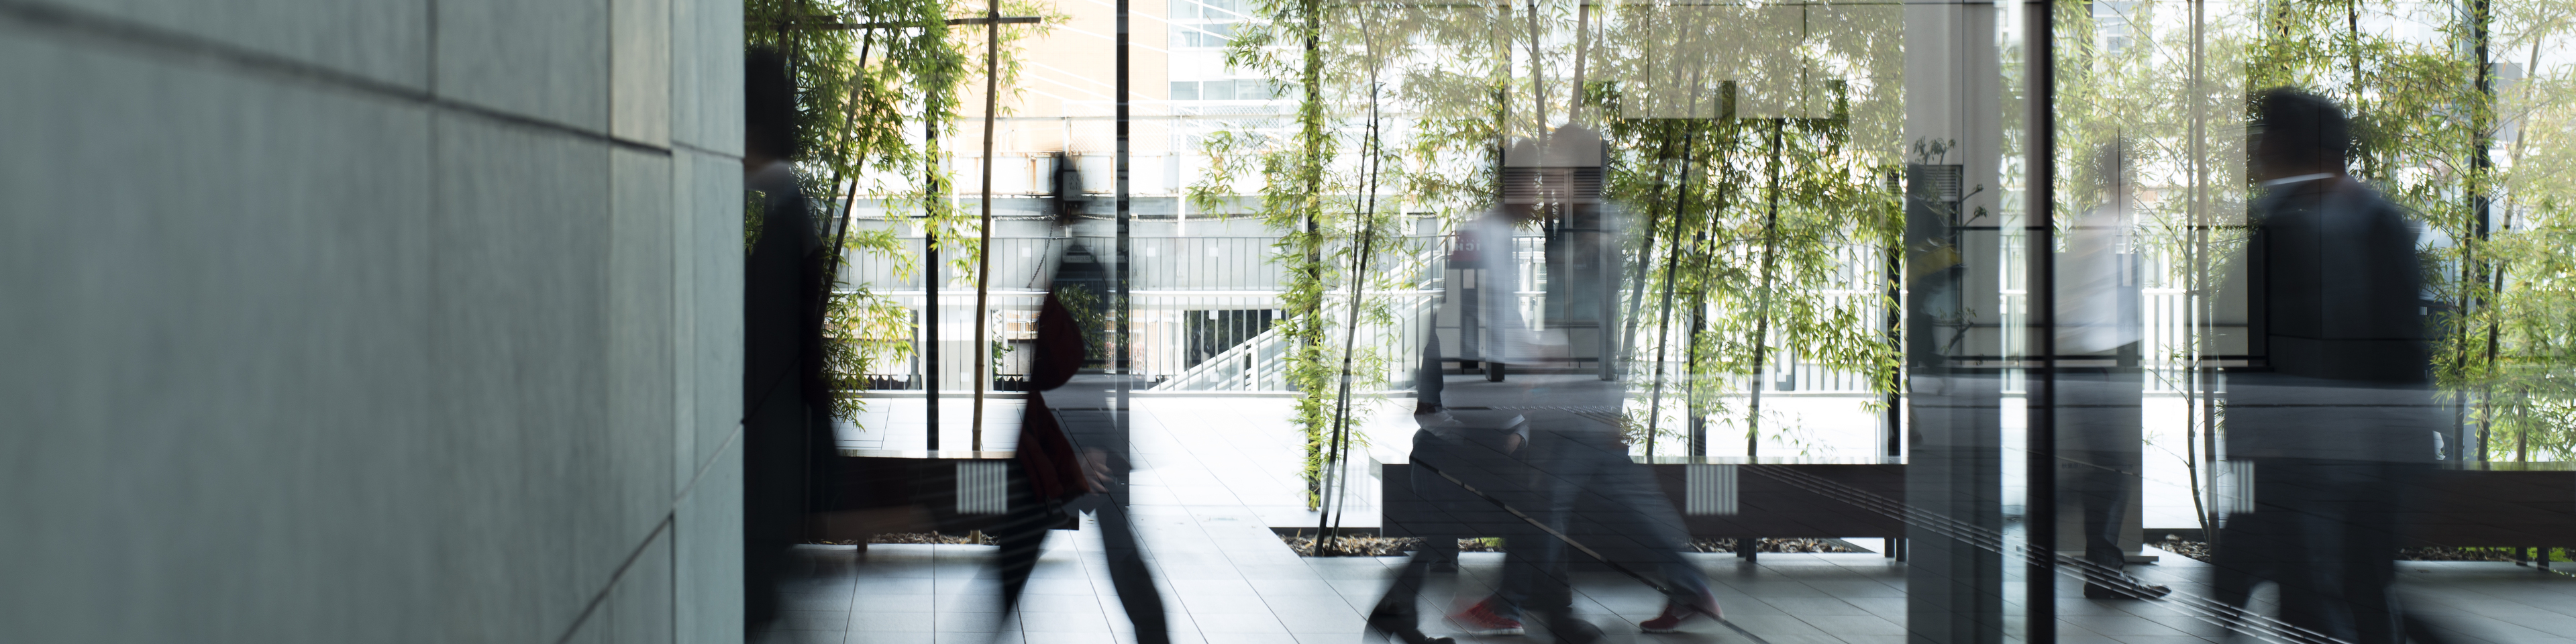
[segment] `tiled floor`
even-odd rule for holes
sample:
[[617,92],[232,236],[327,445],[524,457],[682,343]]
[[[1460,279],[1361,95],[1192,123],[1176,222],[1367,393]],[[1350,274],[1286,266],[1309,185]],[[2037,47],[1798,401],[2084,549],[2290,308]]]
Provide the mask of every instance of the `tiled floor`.
[[[861,561],[850,548],[815,547],[807,551],[826,573],[791,596],[800,632],[788,633],[785,642],[913,643],[1132,642],[1132,629],[1115,601],[1090,532],[1055,532],[1020,615],[1005,622],[997,613],[992,579],[982,566],[990,548],[969,546],[877,545]],[[1393,558],[1299,559],[1274,543],[1207,540],[1204,547],[1155,551],[1175,643],[1362,643],[1362,611],[1382,594]],[[1721,554],[1692,555],[1709,574],[1730,622],[1772,644],[1901,644],[1904,640],[1903,569],[1874,554],[1768,554],[1752,565]],[[2576,580],[2497,563],[2406,563],[2409,598],[2422,613],[2438,621],[2450,644],[2568,644],[2576,630]],[[2215,624],[2191,617],[2174,602],[2092,601],[2070,596],[2060,599],[2059,641],[2069,644],[2201,644],[2229,641]],[[1671,635],[1640,635],[1633,624],[1655,614],[1661,599],[1631,580],[1607,573],[1584,575],[1576,612],[1610,634],[1609,643],[1753,642],[1721,625],[1702,621]],[[1488,591],[1501,555],[1470,552],[1454,581],[1436,575],[1422,608],[1428,616],[1474,601]],[[2173,556],[2164,564],[2134,568],[2152,579],[2191,593],[2205,568]],[[1544,636],[1460,638],[1461,642],[1543,642]],[[1425,630],[1446,635],[1449,627],[1434,621]]]
[[[1175,643],[1361,643],[1363,610],[1379,597],[1398,558],[1299,558],[1276,540],[1270,525],[1314,519],[1298,505],[1293,435],[1203,430],[1282,414],[1286,401],[1161,399],[1139,405],[1135,517],[1167,604]],[[1134,641],[1101,562],[1096,528],[1053,532],[1019,614],[1005,620],[997,613],[996,582],[983,565],[993,549],[979,546],[875,545],[862,558],[850,547],[812,546],[804,550],[816,574],[792,588],[788,628],[774,641],[804,643],[1109,643]],[[1721,554],[1695,554],[1733,624],[1771,644],[1903,644],[1905,604],[1904,568],[1876,554],[1765,554],[1754,564]],[[2402,566],[2411,604],[2435,619],[2452,644],[2576,644],[2576,579],[2498,563],[2409,563]],[[2185,613],[2182,602],[2094,602],[2073,596],[2075,584],[2065,583],[2058,609],[2063,644],[2200,644],[2228,641],[2221,628]],[[1603,572],[1581,576],[1577,613],[1607,631],[1613,643],[1755,642],[1723,626],[1701,620],[1677,635],[1640,635],[1633,624],[1656,614],[1661,598],[1632,580]],[[1500,566],[1501,554],[1468,553],[1458,576],[1435,575],[1422,608],[1435,616],[1483,596]],[[2206,566],[2170,553],[2157,565],[2132,567],[2133,573],[2188,593],[2204,592]],[[1465,642],[1544,642],[1545,637],[1460,638]],[[1424,627],[1436,635],[1450,630],[1436,621]]]

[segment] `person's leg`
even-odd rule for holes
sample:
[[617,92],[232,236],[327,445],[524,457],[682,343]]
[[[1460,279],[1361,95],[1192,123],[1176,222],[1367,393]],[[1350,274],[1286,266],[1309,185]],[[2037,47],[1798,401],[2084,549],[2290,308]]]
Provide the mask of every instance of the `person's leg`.
[[2274,579],[2280,590],[2280,618],[2284,623],[2350,642],[2356,635],[2351,606],[2346,596],[2347,512],[2337,488],[2350,484],[2338,478],[2338,471],[2310,458],[2285,458],[2266,461],[2265,484],[2258,493],[2262,512],[2278,513],[2283,535],[2274,555],[2280,573]]
[[[1492,595],[1449,617],[1455,625],[1478,634],[1508,634],[1520,632],[1520,606],[1531,583],[1534,557],[1545,557],[1548,545],[1523,537],[1534,533],[1524,519],[1496,503],[1533,515],[1544,515],[1545,497],[1531,492],[1530,466],[1513,455],[1511,444],[1499,435],[1487,435],[1464,442],[1448,443],[1437,439],[1417,441],[1414,461],[1418,464],[1440,463],[1442,478],[1454,477],[1475,491],[1451,483],[1424,487],[1425,479],[1414,479],[1418,490],[1438,491],[1440,500],[1432,504],[1440,511],[1439,530],[1421,530],[1417,533],[1502,539],[1507,545],[1503,570]],[[1456,543],[1444,535],[1444,543],[1425,545],[1424,554],[1439,553],[1436,563],[1455,561]]]
[[1597,549],[1621,551],[1613,557],[1624,565],[1639,566],[1637,572],[1660,575],[1672,600],[1683,605],[1695,606],[1709,592],[1704,574],[1681,555],[1687,548],[1687,531],[1681,516],[1653,480],[1652,469],[1631,462],[1623,455],[1603,450],[1593,455],[1601,460],[1590,492],[1595,498],[1578,506],[1592,511],[1597,523],[1607,533]]
[[[1507,558],[1502,587],[1495,597],[1511,606],[1514,616],[1535,616],[1549,620],[1570,609],[1571,590],[1566,561],[1570,551],[1560,538],[1533,526],[1507,540]],[[1579,501],[1583,480],[1588,479],[1591,463],[1572,450],[1579,446],[1575,438],[1557,427],[1533,427],[1531,435],[1532,466],[1535,484],[1520,498],[1506,500],[1560,535],[1571,527],[1572,509]]]
[[[1474,635],[1514,635],[1524,633],[1519,605],[1525,598],[1522,593],[1528,586],[1527,582],[1509,580],[1520,575],[1516,569],[1527,562],[1528,557],[1507,548],[1503,572],[1490,593],[1475,603],[1448,616],[1449,623],[1463,633]],[[1426,541],[1438,540],[1447,542],[1449,547],[1446,557],[1453,562],[1458,555],[1454,535],[1427,537]],[[1476,534],[1494,534],[1494,530],[1489,523]],[[1429,555],[1434,547],[1426,544],[1422,554]],[[1509,543],[1520,544],[1528,541],[1517,539]]]
[[[1609,437],[1581,428],[1536,431],[1533,444],[1541,456],[1538,473],[1547,502],[1541,519],[1556,535],[1534,530],[1529,540],[1545,543],[1544,560],[1533,562],[1524,614],[1538,616],[1546,623],[1556,643],[1582,643],[1596,641],[1603,636],[1598,628],[1572,615],[1572,559],[1581,556],[1557,535],[1574,535],[1578,506],[1600,502],[1601,482],[1608,473],[1609,462],[1599,456]],[[1628,463],[1623,456],[1618,463]]]
[[1012,614],[1042,552],[1042,546],[1048,532],[1062,516],[1048,511],[1045,505],[1034,498],[1023,471],[1014,463],[1011,467],[1009,514],[995,528],[994,535],[998,548],[994,564],[1001,582],[1002,614]]
[[808,462],[800,449],[805,417],[801,401],[793,393],[771,397],[746,423],[743,435],[743,562],[746,635],[755,635],[769,628],[783,608],[779,586],[789,579],[790,550],[795,545],[806,507],[804,469]]
[[1135,628],[1138,644],[1167,644],[1170,638],[1163,605],[1143,556],[1134,528],[1126,511],[1124,499],[1114,499],[1101,504],[1097,516],[1110,576],[1122,606]]
[[2224,604],[2239,608],[2246,606],[2255,584],[2265,576],[2260,568],[2263,557],[2256,546],[2263,540],[2255,524],[2260,520],[2259,515],[2250,513],[2235,513],[2221,519],[2222,525],[2209,543],[2212,559],[2211,593],[2214,599]]
[[1596,461],[1591,479],[1575,508],[1588,529],[1576,537],[1620,566],[1658,581],[1668,599],[1659,615],[1640,624],[1646,632],[1674,632],[1685,622],[1697,617],[1719,618],[1721,614],[1702,571],[1682,555],[1687,546],[1687,532],[1679,513],[1655,483],[1650,467],[1635,464],[1606,444],[1589,455]]
[[1388,591],[1375,605],[1367,618],[1367,625],[1371,630],[1392,636],[1408,644],[1448,643],[1446,638],[1432,639],[1421,631],[1418,604],[1429,566],[1440,556],[1429,544],[1446,541],[1450,555],[1454,558],[1456,538],[1452,535],[1434,535],[1422,538],[1425,545],[1398,570]]
[[2083,526],[2083,559],[2091,565],[2085,572],[2084,596],[2093,599],[2128,599],[2133,597],[2125,588],[2134,584],[2125,583],[2126,553],[2122,551],[2120,540],[2128,510],[2125,477],[2118,453],[2104,450],[2085,450],[2074,452],[2075,462],[2069,464],[2067,480],[2081,507]]
[[745,556],[743,561],[744,575],[743,589],[745,604],[744,623],[747,634],[755,635],[766,630],[779,614],[782,598],[778,586],[782,579],[786,549],[772,546],[767,542],[774,541],[763,537],[756,541],[747,534]]
[[2343,552],[2347,600],[2351,603],[2357,641],[2361,644],[2401,644],[2408,633],[2403,611],[2394,592],[2395,573],[2394,556],[2399,544],[2397,515],[2418,464],[2360,462],[2347,465],[2354,470],[2354,483],[2346,488],[2346,547]]
[[1543,582],[1550,562],[1558,559],[1562,544],[1552,537],[1536,531],[1530,531],[1504,538],[1506,554],[1503,569],[1496,588],[1486,605],[1497,616],[1517,620],[1523,617],[1531,600],[1530,591]]

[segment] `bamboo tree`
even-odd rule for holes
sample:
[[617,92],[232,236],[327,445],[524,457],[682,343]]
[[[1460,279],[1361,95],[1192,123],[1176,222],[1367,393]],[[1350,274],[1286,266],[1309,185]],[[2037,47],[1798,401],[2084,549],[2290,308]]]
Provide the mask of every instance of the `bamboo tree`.
[[[797,163],[808,193],[832,196],[816,203],[837,207],[830,232],[835,266],[853,254],[880,253],[894,257],[899,275],[917,274],[924,268],[908,256],[894,230],[856,228],[848,222],[862,194],[890,211],[918,208],[930,215],[922,220],[922,235],[937,242],[966,227],[939,187],[949,182],[938,160],[947,153],[936,144],[941,132],[954,130],[960,83],[968,79],[963,46],[948,25],[952,13],[967,13],[967,5],[941,0],[745,0],[744,11],[747,44],[775,47],[788,55],[799,90],[798,115],[805,154]],[[913,350],[911,314],[903,305],[874,291],[874,285],[844,283],[835,269],[826,307],[826,372],[836,391],[867,389],[870,366],[905,359]],[[1001,45],[1045,30],[1040,26],[987,31],[987,50],[998,54],[984,70],[991,83],[1007,87],[1018,74],[1019,61]],[[834,416],[855,422],[864,402],[852,396],[834,396]],[[1030,1],[1001,2],[998,9],[1024,15],[1048,15],[1044,7]],[[981,244],[946,243],[967,249],[953,263],[981,262]]]

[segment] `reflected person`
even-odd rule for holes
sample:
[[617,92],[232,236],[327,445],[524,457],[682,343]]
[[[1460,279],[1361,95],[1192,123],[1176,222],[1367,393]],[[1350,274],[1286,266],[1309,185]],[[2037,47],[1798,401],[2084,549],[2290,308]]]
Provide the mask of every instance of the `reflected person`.
[[[1668,598],[1661,614],[1640,624],[1645,632],[1672,632],[1689,619],[1721,615],[1702,573],[1683,557],[1684,531],[1678,511],[1654,482],[1649,468],[1631,460],[1625,438],[1615,420],[1626,396],[1621,383],[1602,381],[1590,373],[1525,374],[1501,383],[1499,368],[1489,364],[1485,381],[1445,382],[1440,402],[1463,409],[1486,408],[1517,412],[1526,418],[1528,445],[1520,450],[1533,476],[1526,499],[1507,499],[1556,535],[1529,528],[1508,542],[1502,583],[1494,595],[1451,617],[1452,622],[1473,633],[1515,629],[1522,614],[1539,616],[1557,642],[1590,642],[1603,637],[1597,627],[1572,616],[1572,556],[1578,556],[1558,534],[1577,540],[1612,564],[1654,580]],[[1571,363],[1561,331],[1536,332],[1520,319],[1514,292],[1521,290],[1509,240],[1523,225],[1542,221],[1540,205],[1515,196],[1465,229],[1479,247],[1467,264],[1489,277],[1498,296],[1457,304],[1480,331],[1479,356],[1487,361],[1521,364]],[[1577,127],[1557,132],[1554,144],[1579,146],[1598,139]],[[1510,153],[1544,158],[1533,145],[1523,142]]]
[[2216,545],[2214,590],[2220,600],[2241,609],[2259,581],[2278,585],[2280,621],[2334,638],[2366,644],[2395,644],[2407,628],[2393,594],[2396,507],[2414,473],[2429,467],[2445,417],[2435,405],[2429,362],[2422,267],[2416,251],[2421,228],[2388,200],[2344,172],[2351,139],[2343,110],[2326,99],[2295,89],[2277,88],[2260,94],[2258,132],[2252,137],[2253,175],[2265,190],[2252,207],[2252,234],[2243,257],[2252,340],[2264,364],[2229,375],[2227,459],[2252,465],[2254,506],[2227,515]]
[[2143,460],[2141,342],[2137,256],[2130,247],[2133,213],[2127,140],[2116,139],[2097,150],[2089,170],[2099,202],[2066,227],[2066,246],[2057,262],[2056,348],[2061,355],[2088,358],[2094,364],[2056,368],[2060,489],[2072,496],[2082,520],[2085,597],[2095,599],[2144,599],[2164,596],[2170,589],[2140,583],[2123,573],[2130,550],[2122,545],[2124,534],[2139,527],[2131,523]]
[[[1525,418],[1512,412],[1451,410],[1441,404],[1445,377],[1437,330],[1426,341],[1416,373],[1417,404],[1414,416],[1418,429],[1412,438],[1410,487],[1419,503],[1402,512],[1391,511],[1383,517],[1389,527],[1419,539],[1416,552],[1397,573],[1395,581],[1371,611],[1367,623],[1370,629],[1409,644],[1446,644],[1451,639],[1427,637],[1420,630],[1418,602],[1433,565],[1456,571],[1460,538],[1504,538],[1520,544],[1529,526],[1488,499],[1529,501],[1527,472],[1514,455],[1527,440]],[[1516,635],[1522,633],[1517,621],[1474,629],[1472,635]]]

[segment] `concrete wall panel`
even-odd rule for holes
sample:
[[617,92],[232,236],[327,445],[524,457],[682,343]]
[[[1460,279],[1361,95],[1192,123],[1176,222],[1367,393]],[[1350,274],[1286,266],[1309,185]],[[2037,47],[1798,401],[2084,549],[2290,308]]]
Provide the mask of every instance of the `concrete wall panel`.
[[611,222],[607,231],[609,247],[607,310],[609,401],[608,411],[618,471],[633,478],[620,482],[621,500],[635,516],[657,519],[666,513],[686,470],[675,465],[679,449],[667,436],[678,420],[673,400],[681,394],[675,356],[682,340],[677,333],[678,302],[674,299],[675,260],[672,189],[672,158],[667,156],[619,148],[611,153]]
[[741,354],[743,343],[740,308],[743,274],[741,169],[739,160],[685,150],[674,152],[682,210],[678,221],[682,291],[693,301],[734,303],[734,308],[725,312],[702,307],[686,311],[683,370],[684,388],[699,395],[691,399],[693,423],[682,431],[683,452],[691,456],[683,466],[694,471],[718,455],[741,427]]
[[414,89],[426,89],[429,78],[429,0],[341,0],[321,3],[310,0],[233,0],[219,3],[188,0],[69,0],[61,4],[79,10],[220,43]]
[[[710,458],[693,494],[681,500],[674,515],[674,549],[685,554],[674,561],[675,632],[681,642],[738,642],[743,639],[743,608],[742,467],[738,441]],[[728,553],[732,556],[715,556],[706,553]]]
[[742,152],[741,72],[742,68],[743,26],[738,3],[728,0],[670,0],[675,18],[672,26],[673,72],[672,137],[674,145],[737,156]]
[[[428,561],[380,555],[427,544],[409,500],[436,493],[428,466],[409,455],[429,428],[425,330],[428,113],[407,105],[183,66],[0,25],[0,105],[0,264],[0,409],[10,410],[0,440],[10,471],[0,491],[0,564],[12,582],[0,585],[0,641],[138,641],[153,633],[195,632],[209,641],[259,641],[289,632],[342,633],[406,626],[407,617],[371,605],[386,579],[424,576]],[[296,593],[244,592],[264,588],[298,588]]]
[[618,495],[609,466],[605,308],[608,295],[609,153],[607,145],[468,117],[442,117],[438,123],[439,209],[433,228],[432,366],[440,401],[438,456],[456,461],[442,513],[461,528],[443,547],[444,573],[458,589],[503,586],[491,591],[448,593],[438,601],[447,618],[468,628],[471,639],[498,639],[548,624],[568,625],[588,596],[581,589],[603,583],[619,553],[608,544],[641,542],[642,530],[628,532],[609,501]]
[[702,138],[737,139],[740,99],[738,4],[692,0],[436,1],[373,1],[256,0],[234,3],[32,0],[0,15],[0,181],[0,517],[0,641],[383,642],[552,641],[565,634],[612,642],[740,642],[739,456],[725,442],[739,414],[741,201],[738,161],[721,152],[673,152],[664,142],[682,103]]
[[610,21],[608,0],[529,2],[521,0],[441,0],[436,3],[435,89],[441,96],[598,132],[608,130],[610,96]]
[[610,11],[613,22],[611,68],[613,100],[611,111],[612,132],[619,137],[657,146],[667,146],[670,142],[672,87],[672,0],[613,0]]

